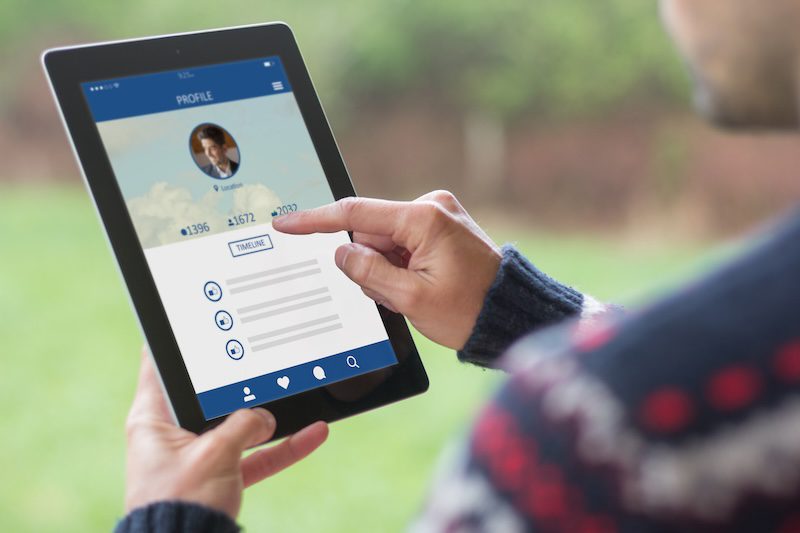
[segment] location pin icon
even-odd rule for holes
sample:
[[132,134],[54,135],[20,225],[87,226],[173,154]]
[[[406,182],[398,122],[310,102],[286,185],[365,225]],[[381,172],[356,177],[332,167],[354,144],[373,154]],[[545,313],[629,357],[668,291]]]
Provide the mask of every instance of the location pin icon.
[[216,192],[217,191],[219,190],[219,187],[216,185],[214,185],[213,188]]

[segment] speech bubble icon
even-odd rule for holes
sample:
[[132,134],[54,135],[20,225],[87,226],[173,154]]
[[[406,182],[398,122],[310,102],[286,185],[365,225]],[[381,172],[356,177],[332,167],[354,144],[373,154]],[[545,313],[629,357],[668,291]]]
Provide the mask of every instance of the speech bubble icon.
[[315,378],[319,380],[323,380],[326,379],[326,375],[324,369],[320,366],[315,366],[312,371]]

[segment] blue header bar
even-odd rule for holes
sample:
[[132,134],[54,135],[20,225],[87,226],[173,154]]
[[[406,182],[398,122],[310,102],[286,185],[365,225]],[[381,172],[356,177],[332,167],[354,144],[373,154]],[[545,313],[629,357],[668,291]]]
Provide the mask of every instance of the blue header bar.
[[193,107],[208,105],[292,91],[279,57],[273,56],[260,59],[241,61],[195,68],[83,83],[81,85],[95,121],[99,122]]

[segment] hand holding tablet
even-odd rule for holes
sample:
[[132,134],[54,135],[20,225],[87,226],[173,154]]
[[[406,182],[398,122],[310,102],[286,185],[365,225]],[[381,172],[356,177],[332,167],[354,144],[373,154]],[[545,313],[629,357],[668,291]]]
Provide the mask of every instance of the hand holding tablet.
[[242,458],[242,452],[254,445],[270,439],[276,427],[275,417],[263,409],[241,410],[214,429],[200,436],[173,424],[152,363],[148,355],[143,352],[137,392],[127,420],[127,440],[128,456],[125,504],[126,512],[160,501],[181,501],[195,503],[223,512],[234,519],[238,515],[243,489],[272,476],[306,457],[324,442],[328,433],[327,425],[318,421],[276,445],[262,449]]
[[44,63],[83,172],[102,219],[174,413],[181,426],[199,433],[219,424],[227,414],[243,407],[266,406],[277,417],[276,439],[318,420],[332,421],[426,391],[428,380],[402,317],[374,304],[335,266],[334,250],[351,241],[346,231],[300,236],[273,231],[272,219],[283,214],[317,208],[355,193],[290,30],[282,23],[54,50],[44,54]]

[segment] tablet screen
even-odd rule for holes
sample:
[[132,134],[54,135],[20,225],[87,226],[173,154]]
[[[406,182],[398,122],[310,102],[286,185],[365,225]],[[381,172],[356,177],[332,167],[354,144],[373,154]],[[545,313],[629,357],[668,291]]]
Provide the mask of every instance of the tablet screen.
[[320,206],[334,199],[279,56],[85,83],[81,85],[160,295],[191,380],[206,419],[222,416],[242,407],[275,400],[396,364],[397,359],[375,304],[338,270],[333,261],[335,248],[350,241],[346,233],[291,236],[272,231],[271,219],[281,214]]

